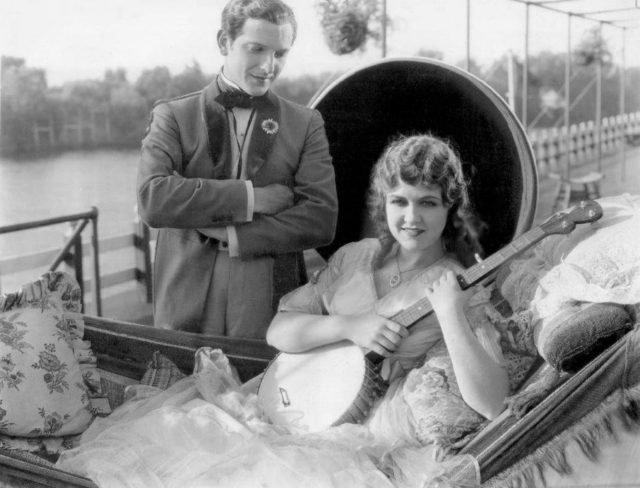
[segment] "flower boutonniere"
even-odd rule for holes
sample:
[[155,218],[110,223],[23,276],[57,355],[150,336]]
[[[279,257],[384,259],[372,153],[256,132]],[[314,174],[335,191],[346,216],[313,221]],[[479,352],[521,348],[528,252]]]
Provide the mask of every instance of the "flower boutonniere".
[[278,132],[279,128],[279,124],[274,120],[270,118],[263,120],[261,124],[261,127],[264,132],[269,135],[274,135]]

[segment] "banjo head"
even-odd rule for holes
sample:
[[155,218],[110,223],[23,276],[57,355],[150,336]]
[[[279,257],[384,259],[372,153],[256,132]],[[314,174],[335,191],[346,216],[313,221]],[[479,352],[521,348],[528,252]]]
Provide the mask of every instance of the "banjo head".
[[278,425],[284,425],[312,432],[321,431],[339,422],[357,401],[368,377],[366,359],[360,348],[352,343],[341,342],[297,354],[279,353],[265,372],[258,391],[258,396],[265,413],[271,422]]

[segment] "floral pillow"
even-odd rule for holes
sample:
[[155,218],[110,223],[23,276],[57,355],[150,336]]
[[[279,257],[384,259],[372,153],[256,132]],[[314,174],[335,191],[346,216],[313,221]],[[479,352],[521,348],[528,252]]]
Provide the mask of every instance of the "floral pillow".
[[82,432],[93,418],[88,390],[84,381],[80,363],[72,345],[82,332],[75,313],[80,311],[80,289],[71,276],[61,272],[49,272],[35,282],[23,286],[19,292],[0,297],[0,433],[8,436],[35,437],[63,436]]

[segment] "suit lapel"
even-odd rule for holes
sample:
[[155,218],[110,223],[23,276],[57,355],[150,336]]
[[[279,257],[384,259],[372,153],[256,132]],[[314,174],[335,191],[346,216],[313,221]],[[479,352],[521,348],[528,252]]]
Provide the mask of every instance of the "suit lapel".
[[208,138],[209,151],[212,163],[214,167],[214,178],[221,179],[226,179],[230,178],[231,159],[230,134],[230,130],[228,120],[224,108],[215,99],[219,93],[215,80],[204,89],[202,97],[203,109]]
[[280,117],[280,106],[277,98],[272,92],[268,92],[268,102],[263,104],[257,108],[256,118],[247,153],[247,162],[246,171],[247,179],[252,180],[255,175],[266,161],[272,151],[277,135],[281,128]]

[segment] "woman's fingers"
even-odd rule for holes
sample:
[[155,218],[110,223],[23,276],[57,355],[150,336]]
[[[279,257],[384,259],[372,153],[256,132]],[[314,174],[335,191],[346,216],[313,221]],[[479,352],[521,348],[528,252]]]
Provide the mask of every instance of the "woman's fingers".
[[385,327],[382,331],[382,336],[391,342],[397,345],[406,337],[408,336],[408,330],[404,327],[400,326],[397,324],[393,323],[393,327]]
[[456,276],[451,270],[444,272],[441,276],[434,280],[431,284],[426,286],[425,289],[427,296],[433,295],[435,293],[439,291],[446,290],[457,290],[459,285],[458,284]]
[[374,343],[369,349],[374,352],[381,356],[386,357],[388,357],[391,353],[391,351],[390,351],[379,344],[378,343]]
[[387,357],[391,352],[395,351],[404,338],[409,335],[408,330],[403,326],[384,317],[377,315],[369,315],[367,316],[361,316],[351,325],[355,330],[352,340],[357,344],[365,348]]
[[376,339],[376,343],[383,347],[385,349],[391,352],[393,352],[397,347],[398,343],[394,342],[383,335],[381,335]]
[[393,352],[399,346],[403,339],[409,335],[408,330],[403,326],[391,321],[386,321],[383,328],[379,334],[376,340],[377,343],[389,351]]

